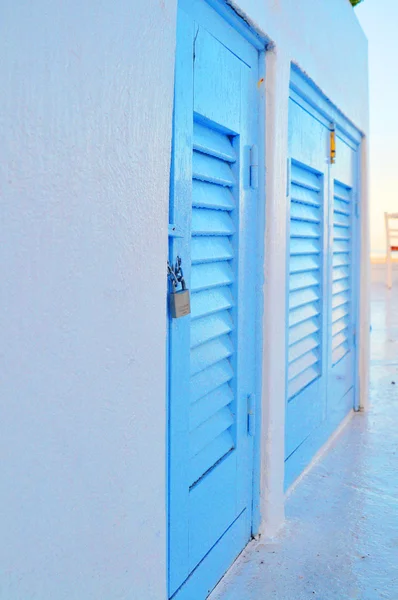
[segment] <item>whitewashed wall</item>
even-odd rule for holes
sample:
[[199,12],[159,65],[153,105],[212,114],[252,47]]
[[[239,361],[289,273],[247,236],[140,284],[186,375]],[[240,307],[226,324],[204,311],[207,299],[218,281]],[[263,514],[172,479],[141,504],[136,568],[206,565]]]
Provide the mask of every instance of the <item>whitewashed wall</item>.
[[[0,298],[0,431],[1,489],[0,600],[55,600],[166,599],[166,544],[165,477],[166,455],[165,386],[166,279],[168,188],[171,135],[176,0],[62,2],[6,0],[2,3],[0,25],[0,113],[1,275]],[[275,49],[267,55],[267,215],[264,359],[263,529],[269,534],[283,519],[283,450],[284,348],[281,334],[285,310],[280,295],[283,257],[287,132],[287,101],[290,61],[295,60],[358,127],[367,132],[367,87],[366,42],[348,0],[240,0],[240,7],[257,28],[275,42]]]
[[262,0],[231,0],[227,2],[234,6],[260,31],[267,35],[288,58],[298,63],[300,67],[342,111],[361,131],[368,131],[368,43],[349,0]]
[[165,597],[166,516],[165,502],[165,311],[168,199],[175,37],[175,2],[108,0],[38,0],[34,2],[3,0],[0,12],[0,195],[1,248],[0,253],[0,516],[0,600],[95,600],[134,599],[157,600]]
[[[284,517],[284,422],[285,372],[283,367],[286,355],[285,338],[279,334],[285,327],[285,297],[279,291],[285,289],[286,241],[287,124],[290,65],[293,61],[311,78],[322,91],[365,135],[368,131],[369,112],[368,99],[368,54],[367,41],[349,1],[341,0],[330,2],[326,0],[242,0],[230,3],[251,25],[273,42],[275,48],[266,54],[266,212],[264,318],[263,386],[261,499],[262,513],[262,533],[271,537],[280,526]],[[367,150],[364,142],[362,150],[362,250],[360,349],[360,372],[361,378],[360,401],[363,408],[367,406],[369,343],[369,307],[368,288],[369,272],[368,193]]]

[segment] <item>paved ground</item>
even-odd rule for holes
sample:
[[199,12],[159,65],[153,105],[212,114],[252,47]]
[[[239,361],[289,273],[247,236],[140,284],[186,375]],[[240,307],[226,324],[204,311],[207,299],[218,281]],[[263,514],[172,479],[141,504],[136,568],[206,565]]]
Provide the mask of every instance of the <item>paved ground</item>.
[[398,285],[389,293],[382,284],[375,284],[372,291],[372,306],[371,409],[367,415],[356,414],[337,439],[330,450],[299,484],[288,500],[286,527],[279,537],[270,543],[255,543],[240,557],[211,600],[354,600],[398,599]]

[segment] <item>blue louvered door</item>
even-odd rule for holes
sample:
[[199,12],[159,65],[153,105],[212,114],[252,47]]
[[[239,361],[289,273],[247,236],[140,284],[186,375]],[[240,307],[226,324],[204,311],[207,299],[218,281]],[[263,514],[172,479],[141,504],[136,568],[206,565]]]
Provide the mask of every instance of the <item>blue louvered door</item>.
[[175,96],[174,134],[170,216],[171,220],[170,257],[180,255],[191,297],[191,316],[169,321],[169,596],[184,600],[203,600],[251,537],[253,437],[248,432],[248,401],[255,390],[255,267],[256,243],[255,228],[256,190],[251,187],[249,158],[251,146],[256,143],[257,51],[203,2],[185,2],[179,9]]
[[287,294],[287,362],[286,385],[287,390],[285,454],[287,460],[319,425],[324,418],[326,406],[327,352],[326,342],[327,310],[325,303],[327,240],[327,219],[328,167],[325,159],[328,129],[290,99],[289,116],[289,153],[290,157],[289,184]]
[[354,405],[356,372],[355,330],[358,283],[355,278],[356,242],[356,204],[357,151],[347,141],[337,135],[335,164],[330,164],[330,123],[291,97],[289,109],[289,161],[287,293],[286,334],[287,357],[286,374],[286,421],[285,454],[286,460],[285,483],[289,486],[309,463],[316,452],[333,432]]
[[331,190],[329,236],[329,275],[328,352],[329,375],[328,384],[328,410],[333,412],[342,419],[353,407],[353,389],[356,371],[355,340],[357,290],[355,262],[356,258],[356,202],[357,152],[337,136],[336,149],[336,162],[331,168],[330,184]]

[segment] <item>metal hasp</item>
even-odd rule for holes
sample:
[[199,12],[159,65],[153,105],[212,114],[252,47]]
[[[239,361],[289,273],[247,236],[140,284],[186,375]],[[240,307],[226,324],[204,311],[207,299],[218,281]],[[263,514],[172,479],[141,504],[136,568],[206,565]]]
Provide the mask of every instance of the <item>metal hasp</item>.
[[[167,271],[168,277],[172,285],[173,291],[169,293],[169,308],[171,317],[176,319],[186,316],[190,314],[190,297],[189,290],[187,290],[181,264],[182,263],[181,259],[178,255],[174,266],[168,260],[167,265]],[[181,283],[182,290],[176,290]]]
[[333,123],[331,124],[330,137],[330,164],[335,164],[336,160],[336,137],[335,124]]

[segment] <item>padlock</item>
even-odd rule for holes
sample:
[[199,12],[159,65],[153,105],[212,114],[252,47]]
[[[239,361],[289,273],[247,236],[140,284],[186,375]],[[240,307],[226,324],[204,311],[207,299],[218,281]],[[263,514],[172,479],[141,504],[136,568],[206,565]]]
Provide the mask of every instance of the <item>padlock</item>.
[[170,313],[172,318],[178,318],[186,316],[190,314],[190,297],[189,290],[183,289],[179,291],[174,291],[169,294],[169,305]]
[[[172,284],[173,292],[169,293],[169,309],[172,318],[178,318],[186,316],[190,313],[190,297],[189,290],[187,290],[181,266],[181,260],[178,256],[175,267],[173,267],[168,261],[168,276]],[[182,290],[177,291],[178,284],[181,284]]]

